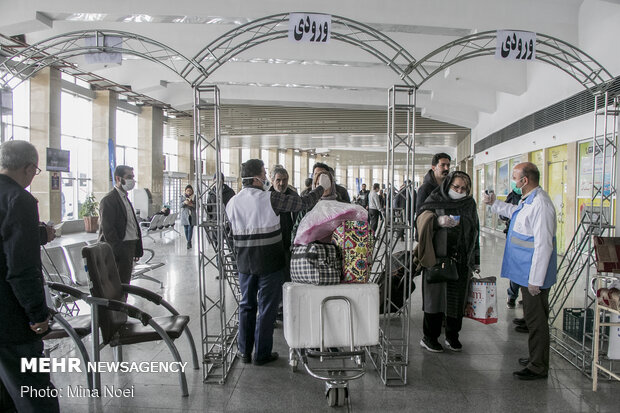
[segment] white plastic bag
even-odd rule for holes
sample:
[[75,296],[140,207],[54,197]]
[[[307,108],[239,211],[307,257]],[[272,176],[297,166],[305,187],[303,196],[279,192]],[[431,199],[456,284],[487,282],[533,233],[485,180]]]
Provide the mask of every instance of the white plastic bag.
[[295,245],[305,245],[315,241],[323,240],[328,238],[327,242],[331,242],[331,236],[334,230],[344,221],[368,221],[368,212],[362,207],[358,205],[345,203],[333,200],[320,200],[312,210],[305,215],[299,224],[294,242]]

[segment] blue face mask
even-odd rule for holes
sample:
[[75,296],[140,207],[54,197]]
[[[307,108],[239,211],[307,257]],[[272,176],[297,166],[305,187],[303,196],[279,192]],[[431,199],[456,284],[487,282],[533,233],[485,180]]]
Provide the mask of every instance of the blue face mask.
[[519,195],[522,195],[522,188],[517,187],[517,182],[521,181],[524,178],[522,178],[517,181],[511,180],[511,183],[510,183],[512,191]]

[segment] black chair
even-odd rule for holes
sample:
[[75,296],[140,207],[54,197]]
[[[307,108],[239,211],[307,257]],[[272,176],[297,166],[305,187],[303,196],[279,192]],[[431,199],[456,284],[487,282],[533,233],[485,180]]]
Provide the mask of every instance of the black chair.
[[[82,256],[86,258],[89,276],[91,283],[91,295],[88,300],[92,307],[93,339],[93,361],[98,363],[100,348],[106,345],[115,348],[116,361],[122,361],[122,345],[126,345],[161,340],[165,342],[172,354],[176,362],[181,362],[181,358],[173,341],[185,332],[190,344],[194,369],[199,369],[198,359],[193,338],[188,326],[189,316],[181,315],[167,302],[159,295],[143,288],[121,283],[111,247],[106,242],[83,247]],[[153,317],[134,306],[125,303],[127,294],[137,295],[167,309],[173,315],[161,317]],[[179,371],[179,379],[183,397],[189,395],[184,371]],[[100,376],[95,374],[95,388],[100,389]],[[101,346],[99,342],[99,328],[101,328]],[[127,319],[132,318],[139,321]]]
[[[51,320],[48,331],[43,337],[44,341],[70,337],[73,341],[84,363],[86,367],[90,360],[82,339],[91,333],[91,315],[82,315],[64,318],[61,313],[50,307]],[[50,289],[68,296],[70,296],[77,300],[81,299],[87,301],[87,294],[67,285],[59,283],[47,282],[46,286]],[[87,377],[88,389],[94,390],[92,375],[85,369]]]

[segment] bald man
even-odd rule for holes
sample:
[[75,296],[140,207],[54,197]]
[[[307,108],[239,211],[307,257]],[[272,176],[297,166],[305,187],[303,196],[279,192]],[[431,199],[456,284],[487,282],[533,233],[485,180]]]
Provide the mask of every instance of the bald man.
[[501,273],[502,277],[508,278],[520,286],[523,299],[524,318],[529,331],[528,347],[529,351],[529,358],[519,358],[518,363],[526,367],[512,374],[523,381],[547,378],[549,366],[549,349],[550,343],[548,319],[549,313],[548,297],[550,288],[556,281],[557,272],[556,229],[556,213],[555,208],[549,196],[539,185],[540,174],[536,165],[527,162],[516,165],[513,170],[511,186],[514,191],[522,196],[518,206],[496,200],[494,194],[484,195],[483,200],[487,205],[492,205],[492,212],[511,218],[507,236]]

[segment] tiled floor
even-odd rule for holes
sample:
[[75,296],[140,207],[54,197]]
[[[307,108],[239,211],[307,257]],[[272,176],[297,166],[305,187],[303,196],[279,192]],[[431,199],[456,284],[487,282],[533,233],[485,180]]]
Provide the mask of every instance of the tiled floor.
[[[202,383],[202,370],[188,369],[187,378],[190,390],[190,397],[181,397],[176,374],[135,373],[127,374],[103,374],[102,384],[134,389],[132,398],[101,397],[97,399],[64,397],[60,400],[62,412],[132,412],[231,411],[264,412],[303,412],[307,411],[456,412],[616,412],[620,411],[620,383],[603,381],[596,393],[592,392],[590,380],[552,352],[550,377],[544,381],[524,382],[513,379],[512,372],[520,368],[516,358],[527,356],[527,336],[514,331],[511,319],[521,314],[521,309],[509,310],[504,306],[507,280],[499,280],[499,323],[487,326],[465,318],[461,338],[464,348],[462,353],[433,354],[420,349],[422,311],[419,289],[414,294],[411,315],[412,321],[408,385],[399,387],[385,387],[368,364],[366,376],[350,383],[348,407],[330,408],[326,405],[323,384],[302,371],[292,373],[286,360],[287,348],[280,328],[275,331],[275,349],[284,357],[269,365],[261,367],[236,363],[225,385]],[[135,284],[160,292],[183,313],[191,314],[190,325],[200,352],[199,298],[196,249],[187,251],[182,236],[168,234],[165,238],[145,241],[145,246],[156,250],[158,259],[167,264],[154,272],[155,277],[164,282],[163,291],[150,281],[140,280]],[[127,346],[124,351],[124,361],[171,361],[172,357],[163,342]],[[504,240],[487,235],[482,235],[482,271],[484,275],[498,275]],[[68,385],[85,384],[84,375],[79,373],[55,373],[52,378],[57,388],[66,389]],[[191,362],[187,341],[182,337],[177,342],[183,360]],[[70,343],[66,341],[51,356],[73,354]],[[159,316],[163,313],[151,305],[135,302]],[[103,360],[112,360],[112,350],[104,348]],[[72,241],[65,237],[57,241],[65,243]]]

